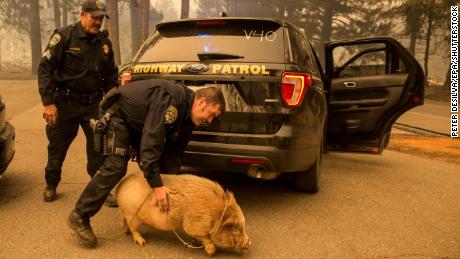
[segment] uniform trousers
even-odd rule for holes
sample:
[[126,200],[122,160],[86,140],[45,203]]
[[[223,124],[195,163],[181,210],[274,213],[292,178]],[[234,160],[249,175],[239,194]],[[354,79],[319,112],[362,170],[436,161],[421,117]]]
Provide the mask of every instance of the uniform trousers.
[[[95,215],[99,211],[110,192],[125,175],[127,171],[127,166],[130,159],[129,154],[122,155],[111,153],[104,155],[103,163],[98,172],[93,176],[76,203],[75,212],[83,218],[89,218]],[[113,146],[122,149],[128,150],[131,143],[128,125],[124,120],[118,117],[112,117],[108,124],[106,135],[114,137]]]
[[58,116],[56,124],[52,125],[46,125],[46,134],[49,142],[48,147],[48,161],[45,170],[45,178],[47,185],[56,187],[61,180],[62,166],[66,156],[68,149],[70,145],[77,135],[80,125],[86,137],[87,172],[91,177],[95,174],[101,165],[103,160],[102,155],[94,150],[94,138],[93,133],[88,120],[99,117],[99,112],[98,103],[87,105],[83,105],[77,102],[69,103],[64,100],[56,98],[55,103],[57,107]]

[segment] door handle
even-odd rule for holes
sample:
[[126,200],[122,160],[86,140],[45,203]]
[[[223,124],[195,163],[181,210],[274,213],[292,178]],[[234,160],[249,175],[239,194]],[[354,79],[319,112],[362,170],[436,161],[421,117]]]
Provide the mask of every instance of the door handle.
[[344,85],[348,88],[353,88],[357,86],[357,83],[353,81],[346,81],[348,82],[344,82]]

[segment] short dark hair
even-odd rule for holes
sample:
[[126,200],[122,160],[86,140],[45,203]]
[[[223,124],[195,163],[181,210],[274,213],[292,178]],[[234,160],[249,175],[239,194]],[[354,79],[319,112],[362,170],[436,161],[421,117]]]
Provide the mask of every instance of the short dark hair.
[[220,111],[222,115],[225,112],[226,108],[226,104],[225,99],[222,92],[220,88],[214,87],[208,87],[204,88],[199,88],[196,92],[195,98],[199,99],[203,97],[205,98],[208,104],[218,104],[220,107]]

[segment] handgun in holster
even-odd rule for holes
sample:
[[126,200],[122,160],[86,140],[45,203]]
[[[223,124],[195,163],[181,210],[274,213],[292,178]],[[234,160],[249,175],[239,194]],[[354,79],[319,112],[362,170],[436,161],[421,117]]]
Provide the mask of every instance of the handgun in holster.
[[104,136],[107,126],[108,125],[104,125],[100,120],[92,119],[90,119],[90,127],[92,128],[94,137],[94,147],[95,151],[100,152],[102,151],[102,148],[104,140]]
[[[117,102],[120,97],[120,94],[117,87],[115,87],[108,91],[105,95],[99,105],[101,111],[103,115],[98,119],[90,119],[90,127],[92,128],[94,136],[94,149],[98,152],[102,152],[106,154],[108,149],[111,148],[113,149],[113,136],[107,136],[107,128],[111,117],[119,108],[116,102]],[[115,134],[113,131],[111,135]]]

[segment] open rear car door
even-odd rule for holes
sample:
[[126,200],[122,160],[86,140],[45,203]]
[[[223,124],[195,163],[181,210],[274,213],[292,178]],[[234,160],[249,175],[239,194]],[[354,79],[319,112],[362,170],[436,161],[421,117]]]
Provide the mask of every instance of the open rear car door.
[[412,108],[423,104],[424,96],[425,78],[422,68],[412,55],[395,39],[387,37],[361,39],[329,42],[325,45],[326,69],[326,82],[328,105],[328,119],[326,143],[326,150],[332,150],[380,154],[388,143],[393,123],[405,112]]

